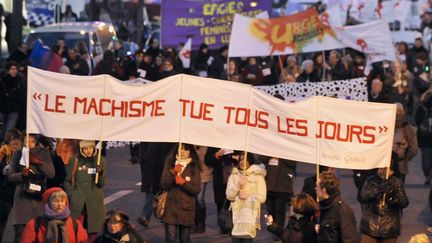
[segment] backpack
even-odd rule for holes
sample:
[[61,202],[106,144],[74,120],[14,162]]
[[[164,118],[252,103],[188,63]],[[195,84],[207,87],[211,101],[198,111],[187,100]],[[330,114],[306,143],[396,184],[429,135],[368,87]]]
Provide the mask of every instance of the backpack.
[[393,152],[395,152],[397,154],[398,158],[398,160],[401,160],[405,158],[406,157],[406,153],[408,146],[408,137],[406,129],[407,129],[405,126],[404,127],[396,128],[394,133],[393,146]]
[[[40,216],[35,219],[34,229],[35,231],[35,242],[37,243],[39,242],[37,237],[41,223],[44,217]],[[75,233],[75,239],[77,242],[78,238],[78,225],[75,218],[72,217],[73,228]]]

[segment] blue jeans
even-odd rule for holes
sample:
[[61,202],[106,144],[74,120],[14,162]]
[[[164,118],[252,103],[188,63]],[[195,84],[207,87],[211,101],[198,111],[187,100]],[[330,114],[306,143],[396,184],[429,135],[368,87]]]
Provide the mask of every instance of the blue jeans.
[[191,231],[191,227],[180,225],[175,225],[165,224],[165,242],[168,243],[178,243],[176,242],[183,243],[190,243],[191,241],[190,233]]
[[5,113],[0,113],[0,123],[4,123],[2,125],[2,127],[0,127],[0,139],[2,142],[5,136],[6,132],[16,127],[16,126],[18,119],[19,114],[16,112],[10,112],[12,113],[3,114]]
[[154,197],[154,194],[150,192],[146,193],[145,192],[145,197],[144,204],[141,215],[142,216],[150,220],[153,210],[153,205],[152,205]]

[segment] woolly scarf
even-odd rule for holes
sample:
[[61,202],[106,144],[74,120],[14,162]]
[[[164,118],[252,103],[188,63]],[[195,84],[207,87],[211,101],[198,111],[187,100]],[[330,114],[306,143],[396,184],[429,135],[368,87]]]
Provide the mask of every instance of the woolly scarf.
[[[63,212],[58,213],[54,211],[50,208],[48,204],[45,204],[44,209],[44,213],[45,217],[49,220],[47,225],[47,229],[45,242],[48,243],[68,243],[68,237],[66,227],[66,221],[70,214],[70,210],[67,206],[63,211]],[[61,238],[61,242],[59,242],[59,231],[60,229]]]
[[176,160],[175,165],[179,164],[182,165],[182,169],[180,173],[181,174],[189,163],[192,161],[192,158],[190,157],[186,159],[181,159],[177,156],[179,155],[176,155]]

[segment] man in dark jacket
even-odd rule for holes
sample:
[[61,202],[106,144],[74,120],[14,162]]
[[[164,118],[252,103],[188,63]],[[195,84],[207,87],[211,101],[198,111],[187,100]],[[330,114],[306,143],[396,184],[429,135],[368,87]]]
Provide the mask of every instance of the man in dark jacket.
[[27,44],[23,43],[20,43],[17,47],[11,54],[7,59],[8,62],[13,61],[17,63],[22,63],[22,62],[27,60],[29,56],[28,52],[28,48]]
[[320,202],[320,222],[318,230],[318,238],[317,242],[324,243],[359,243],[355,217],[353,210],[344,202],[340,196],[339,179],[333,174],[326,172],[320,173],[320,175],[316,185],[316,190],[317,196]]
[[327,79],[330,80],[343,80],[347,78],[347,73],[341,60],[341,55],[337,50],[333,50],[330,52],[329,59],[329,63],[324,65],[327,70]]
[[68,50],[68,56],[67,60],[65,64],[70,70],[70,73],[74,75],[80,75],[85,76],[89,75],[89,67],[87,62],[79,56],[74,48]]
[[175,145],[171,143],[151,142],[143,142],[139,144],[138,152],[142,178],[141,182],[141,191],[145,193],[144,205],[142,211],[141,215],[138,219],[138,223],[146,227],[149,227],[151,215],[153,210],[152,204],[154,196],[160,189],[160,184],[161,176],[165,160],[170,151]]
[[3,79],[3,88],[5,93],[0,95],[2,95],[3,102],[0,106],[0,113],[3,113],[4,125],[4,131],[8,131],[16,127],[20,129],[24,129],[25,123],[26,94],[26,90],[25,83],[18,74],[18,64],[14,62],[10,62],[6,64],[7,75]]
[[286,205],[290,200],[293,193],[293,180],[296,173],[296,162],[294,161],[283,159],[266,157],[264,162],[265,162],[267,172],[266,177],[267,191],[266,206],[268,214],[273,215],[274,221],[278,226],[285,227],[285,217]]
[[228,207],[223,207],[227,204],[225,195],[227,184],[228,178],[234,165],[236,162],[232,157],[233,154],[224,149],[209,147],[205,156],[205,162],[207,166],[213,168],[213,182],[214,200],[216,204],[217,208],[217,219],[220,233],[225,234],[229,233],[231,226],[229,222],[227,225],[227,220],[230,221],[225,216],[227,215],[226,210],[228,210]]
[[226,46],[222,46],[219,51],[219,55],[216,56],[214,61],[212,64],[209,68],[209,73],[210,77],[218,79],[220,79],[222,75],[227,69],[227,63],[228,51],[228,47]]
[[393,174],[397,167],[397,155],[393,154],[391,164],[389,171],[390,176],[386,181],[386,172],[387,168],[379,168],[377,174],[368,178],[365,183],[361,192],[361,198],[365,205],[363,206],[364,210],[362,216],[360,226],[360,231],[362,235],[362,242],[378,242],[376,240],[388,242],[397,242],[397,238],[401,233],[401,215],[402,209],[407,207],[409,203],[401,180],[393,175]]

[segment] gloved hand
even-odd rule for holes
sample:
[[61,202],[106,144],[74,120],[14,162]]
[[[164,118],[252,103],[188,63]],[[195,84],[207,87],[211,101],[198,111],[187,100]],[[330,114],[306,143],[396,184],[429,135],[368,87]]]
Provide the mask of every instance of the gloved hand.
[[43,164],[43,160],[41,159],[39,155],[30,155],[29,161],[31,165],[32,164],[38,166]]
[[22,173],[21,175],[24,180],[28,178],[30,176],[31,172],[32,171],[28,168],[23,168]]
[[172,170],[170,171],[175,175],[176,175],[181,172],[183,166],[180,164],[176,164]]
[[96,166],[96,174],[97,172],[100,176],[103,175],[103,171],[104,172],[101,166],[97,165],[99,166]]
[[175,183],[178,185],[182,185],[186,183],[186,181],[182,176],[178,175],[175,177]]

